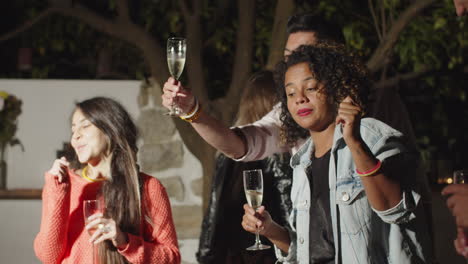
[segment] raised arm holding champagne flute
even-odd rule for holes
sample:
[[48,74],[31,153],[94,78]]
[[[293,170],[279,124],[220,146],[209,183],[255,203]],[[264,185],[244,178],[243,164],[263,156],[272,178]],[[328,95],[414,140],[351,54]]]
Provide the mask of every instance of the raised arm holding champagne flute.
[[[177,81],[182,73],[185,65],[186,55],[186,39],[178,37],[170,37],[167,42],[167,60],[169,71],[172,77]],[[177,116],[181,114],[181,109],[177,106],[175,101],[172,102],[170,110],[167,115],[173,116]]]

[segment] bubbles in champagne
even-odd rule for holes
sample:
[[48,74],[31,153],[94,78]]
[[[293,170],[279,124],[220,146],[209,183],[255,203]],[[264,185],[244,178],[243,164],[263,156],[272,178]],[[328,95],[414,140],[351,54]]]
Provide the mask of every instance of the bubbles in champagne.
[[171,55],[167,57],[168,66],[170,73],[175,79],[179,79],[179,78],[183,71],[185,63],[185,57],[181,56],[173,55]]
[[263,192],[255,190],[246,190],[245,192],[247,200],[250,206],[255,209],[261,206],[263,197]]

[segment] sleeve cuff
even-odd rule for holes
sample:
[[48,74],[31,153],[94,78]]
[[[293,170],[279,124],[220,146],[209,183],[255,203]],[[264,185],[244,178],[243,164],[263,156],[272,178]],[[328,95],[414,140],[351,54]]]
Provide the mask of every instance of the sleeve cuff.
[[247,156],[249,150],[248,149],[248,142],[245,134],[240,127],[231,127],[230,129],[241,138],[243,142],[246,147],[246,153],[242,156],[238,158],[231,158],[232,160],[237,161],[247,161],[245,160]]
[[377,210],[373,208],[372,209],[383,221],[392,224],[399,224],[406,223],[415,218],[414,210],[420,199],[420,195],[413,191],[404,191],[402,199],[397,205],[392,208],[382,211]]
[[[49,173],[50,172],[45,172],[44,174],[45,178],[45,182],[44,189],[50,190],[49,191],[57,194],[58,193],[62,193],[60,192],[66,193],[66,191],[70,186],[70,181],[68,180],[65,182],[60,183],[57,181],[59,180],[54,177],[56,176]],[[68,177],[70,177],[69,174]]]
[[127,233],[128,238],[128,242],[124,247],[118,248],[117,249],[120,254],[127,256],[132,254],[137,253],[138,248],[141,246],[142,242],[140,237]]
[[284,227],[287,229],[290,239],[291,243],[290,244],[289,251],[285,252],[280,249],[275,245],[274,246],[276,256],[278,261],[282,263],[288,264],[291,263],[295,263],[296,255],[295,256],[296,248],[296,233],[289,228],[290,227]]

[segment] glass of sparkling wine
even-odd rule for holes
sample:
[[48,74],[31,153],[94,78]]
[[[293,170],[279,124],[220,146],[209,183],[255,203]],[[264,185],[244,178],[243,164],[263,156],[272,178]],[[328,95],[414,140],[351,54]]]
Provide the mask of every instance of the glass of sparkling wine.
[[[250,206],[256,210],[260,207],[262,202],[263,196],[263,179],[262,170],[258,169],[254,170],[244,170],[243,173],[244,189],[247,201]],[[247,248],[247,250],[261,250],[270,248],[270,246],[261,244],[259,236],[259,231],[257,227],[256,231],[256,235],[255,244],[252,246]]]
[[[169,71],[171,75],[174,79],[179,80],[180,76],[182,73],[184,68],[186,57],[186,39],[178,37],[170,37],[167,42],[167,60]],[[171,110],[166,114],[173,116],[177,116],[181,114],[180,108],[176,105],[174,101],[171,106]]]
[[[83,210],[85,226],[89,223],[88,218],[94,214],[103,212],[101,202],[98,200],[84,200],[83,203]],[[98,263],[97,259],[96,261],[97,256],[95,254],[94,245],[93,243],[92,248],[93,263]],[[89,229],[88,232],[91,237],[94,232],[95,232],[97,228],[92,228],[94,229]],[[99,229],[102,226],[98,226]]]
[[[468,184],[468,170],[464,169],[465,170],[458,170],[454,171],[453,176],[453,184]],[[461,232],[464,237],[465,241],[468,241],[468,230],[466,229]],[[464,246],[466,250],[468,248],[468,244],[466,244]],[[467,258],[466,263],[468,263],[468,259]]]

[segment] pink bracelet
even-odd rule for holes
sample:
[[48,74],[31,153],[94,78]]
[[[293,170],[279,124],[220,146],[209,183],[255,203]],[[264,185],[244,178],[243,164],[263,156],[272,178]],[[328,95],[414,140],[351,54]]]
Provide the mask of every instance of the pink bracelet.
[[370,176],[374,175],[377,171],[378,172],[381,167],[381,163],[382,164],[380,160],[378,160],[377,164],[371,169],[367,171],[363,172],[360,172],[356,167],[356,172],[359,176],[363,177]]

